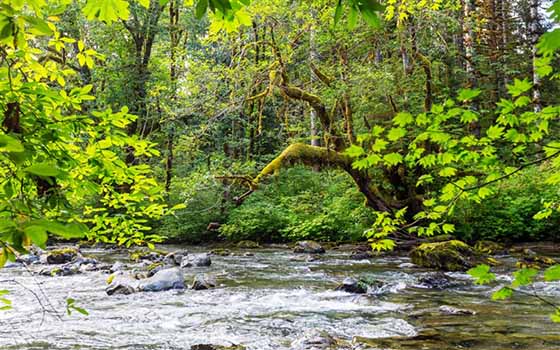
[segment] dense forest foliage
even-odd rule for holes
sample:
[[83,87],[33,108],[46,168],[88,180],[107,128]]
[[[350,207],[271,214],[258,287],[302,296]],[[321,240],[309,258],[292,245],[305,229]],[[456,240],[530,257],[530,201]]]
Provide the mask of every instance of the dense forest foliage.
[[418,236],[453,233],[463,239],[538,240],[558,238],[559,153],[558,126],[558,63],[560,4],[537,0],[390,1],[279,1],[175,0],[31,1],[9,0],[0,4],[0,108],[2,124],[0,136],[0,233],[3,262],[31,243],[44,247],[49,233],[66,239],[79,238],[127,245],[156,243],[165,240],[195,242],[251,239],[267,243],[308,238],[326,241],[370,240],[375,249],[387,249]]

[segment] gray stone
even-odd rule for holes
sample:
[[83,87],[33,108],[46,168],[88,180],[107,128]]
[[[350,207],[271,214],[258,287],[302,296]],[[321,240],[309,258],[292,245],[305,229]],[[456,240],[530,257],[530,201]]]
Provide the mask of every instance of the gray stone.
[[300,253],[317,254],[321,254],[325,253],[325,249],[318,243],[314,241],[308,240],[310,241],[301,241],[297,242],[295,247],[294,248],[294,253]]
[[183,273],[181,269],[176,267],[172,268],[161,270],[156,273],[151,277],[140,281],[138,288],[141,291],[152,291],[150,292],[163,291],[173,289],[184,289],[184,278]]
[[212,288],[216,287],[217,284],[215,278],[212,276],[204,274],[199,274],[194,277],[193,282],[190,288],[194,290],[203,290]]
[[305,332],[303,336],[296,340],[292,342],[290,350],[323,350],[332,349],[336,348],[337,343],[335,339],[327,333],[316,329],[312,329],[312,330]]
[[182,258],[181,265],[180,265],[182,268],[187,267],[199,267],[210,266],[211,264],[211,260],[209,255],[205,253],[201,254],[196,254],[188,255]]

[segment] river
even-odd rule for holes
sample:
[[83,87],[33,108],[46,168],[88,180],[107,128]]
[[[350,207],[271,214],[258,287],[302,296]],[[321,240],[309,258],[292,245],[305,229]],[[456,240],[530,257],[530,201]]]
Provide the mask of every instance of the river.
[[[197,272],[215,274],[220,285],[216,288],[198,291],[186,289],[152,293],[148,292],[108,296],[105,292],[107,274],[99,271],[70,276],[52,277],[38,276],[21,267],[0,269],[1,289],[9,289],[14,309],[0,312],[0,349],[187,349],[196,344],[240,344],[251,350],[291,350],[293,341],[312,329],[324,331],[340,340],[340,349],[474,349],[478,350],[507,349],[560,350],[560,325],[552,323],[548,318],[551,308],[534,298],[519,296],[507,301],[493,302],[489,296],[499,285],[477,286],[472,284],[469,276],[463,273],[450,273],[457,285],[442,290],[426,288],[418,281],[428,270],[411,267],[406,256],[393,255],[357,261],[349,259],[349,249],[330,250],[318,260],[310,261],[283,248],[264,248],[250,251],[254,256],[245,256],[248,250],[233,250],[234,256],[212,256],[211,267],[184,269],[186,280],[190,281]],[[361,295],[335,291],[334,287],[347,276],[375,278],[384,282],[384,286]],[[83,249],[84,253],[110,263],[119,260],[126,261],[128,255],[121,250],[97,249]],[[536,284],[538,295],[560,302],[560,284]],[[506,256],[499,258],[504,264],[497,279],[507,284],[514,259]],[[75,312],[66,315],[66,298],[72,298],[90,313],[88,317]],[[473,311],[475,315],[467,314],[452,315],[441,312],[442,305]],[[191,252],[204,251],[201,247],[163,246],[165,250],[186,249]]]

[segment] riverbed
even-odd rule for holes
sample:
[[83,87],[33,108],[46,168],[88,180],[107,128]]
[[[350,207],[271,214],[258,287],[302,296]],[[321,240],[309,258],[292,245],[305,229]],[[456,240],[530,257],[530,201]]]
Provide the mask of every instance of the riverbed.
[[[497,257],[503,266],[498,269],[498,282],[487,286],[476,286],[466,273],[447,273],[455,284],[443,289],[429,288],[418,281],[429,271],[412,266],[407,256],[397,254],[362,260],[350,259],[350,248],[329,250],[317,260],[292,253],[289,249],[276,247],[247,250],[232,248],[232,256],[212,256],[212,266],[184,269],[186,282],[202,271],[217,277],[218,287],[206,290],[175,290],[153,293],[148,292],[108,296],[105,291],[108,274],[98,271],[70,276],[51,277],[35,275],[33,266],[28,269],[20,267],[0,269],[1,289],[8,289],[13,310],[0,311],[0,349],[188,349],[195,344],[242,345],[251,350],[293,350],[293,342],[314,329],[326,332],[337,340],[341,349],[474,349],[478,350],[509,349],[550,350],[560,349],[560,325],[552,323],[548,316],[553,310],[543,302],[529,296],[517,296],[510,300],[495,302],[489,296],[502,284],[509,283],[515,260],[508,256]],[[365,294],[352,294],[334,289],[346,277],[367,277],[382,281],[382,286]],[[121,250],[99,249],[82,249],[83,253],[109,263],[128,260],[128,254]],[[541,284],[535,285],[535,293],[560,303],[560,283]],[[74,298],[76,304],[88,311],[88,316],[75,312],[66,314],[66,298]],[[165,250],[209,251],[200,247],[164,246]],[[456,314],[444,313],[441,306],[468,311]]]

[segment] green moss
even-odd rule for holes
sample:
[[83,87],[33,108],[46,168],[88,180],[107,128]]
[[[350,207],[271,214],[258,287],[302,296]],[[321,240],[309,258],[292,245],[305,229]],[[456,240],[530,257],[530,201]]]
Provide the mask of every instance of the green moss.
[[296,143],[289,146],[277,157],[268,164],[255,179],[254,182],[258,183],[262,178],[273,174],[277,174],[282,167],[297,164],[302,164],[310,166],[323,166],[343,168],[349,167],[352,162],[351,159],[337,152],[321,147],[313,146],[301,143]]
[[486,240],[480,240],[475,243],[474,248],[476,251],[481,253],[488,254],[499,254],[505,252],[505,247],[502,245],[498,243],[492,241]]
[[154,270],[159,267],[165,265],[161,262],[157,262],[150,264],[147,268],[150,272]]
[[257,242],[248,240],[242,240],[236,244],[237,247],[243,249],[255,249],[260,248],[260,246]]
[[447,271],[463,271],[473,266],[472,259],[476,255],[473,249],[464,242],[456,240],[450,240],[450,241],[431,243],[424,243],[414,249],[410,252],[410,256],[414,264],[424,267],[441,269]]
[[528,256],[520,259],[516,264],[516,268],[532,268],[539,269],[547,267],[554,265],[559,263],[554,259],[549,257],[543,256]]

